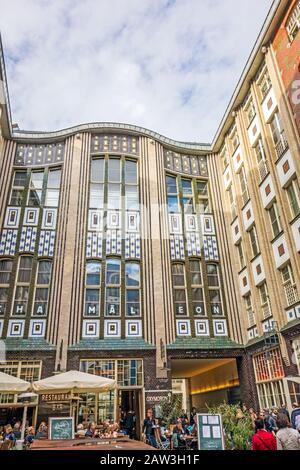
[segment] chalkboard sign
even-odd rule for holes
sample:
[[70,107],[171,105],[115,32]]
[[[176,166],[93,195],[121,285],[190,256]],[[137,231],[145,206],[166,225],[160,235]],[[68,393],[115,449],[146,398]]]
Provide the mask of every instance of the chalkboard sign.
[[74,439],[74,418],[72,417],[53,417],[49,418],[49,439]]
[[197,414],[198,447],[199,450],[224,450],[224,438],[222,420],[222,416],[219,414],[214,415],[210,414]]

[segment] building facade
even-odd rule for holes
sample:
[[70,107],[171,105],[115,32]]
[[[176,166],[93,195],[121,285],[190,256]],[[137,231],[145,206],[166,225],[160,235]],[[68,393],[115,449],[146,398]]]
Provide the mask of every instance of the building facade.
[[[135,410],[139,422],[148,407],[155,407],[158,415],[161,403],[179,394],[183,408],[204,408],[206,403],[242,401],[255,409],[300,400],[299,369],[300,330],[300,182],[300,148],[298,95],[300,2],[276,1],[273,5],[212,144],[176,142],[149,130],[125,124],[95,123],[47,133],[20,131],[11,124],[3,54],[1,50],[0,234],[0,337],[5,356],[0,369],[30,381],[49,376],[56,372],[75,369],[117,379],[118,392],[82,395],[76,411],[78,422],[92,417],[99,422],[109,416],[117,417],[120,410]],[[69,412],[64,403],[48,403],[54,398],[40,397],[38,408],[33,407],[34,418]],[[0,419],[18,411],[18,396],[1,395]],[[283,71],[287,53],[290,67]]]

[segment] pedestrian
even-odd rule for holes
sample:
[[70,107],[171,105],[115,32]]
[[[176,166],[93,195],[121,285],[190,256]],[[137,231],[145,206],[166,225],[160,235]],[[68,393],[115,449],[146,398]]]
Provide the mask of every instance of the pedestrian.
[[196,416],[197,412],[195,407],[192,407],[190,414],[190,425],[193,426],[195,424],[196,420]]
[[286,415],[282,413],[278,415],[277,422],[278,431],[276,435],[277,447],[278,450],[300,450],[300,435],[298,431],[292,428],[288,419]]
[[278,412],[278,414],[282,414],[286,415],[289,421],[290,421],[290,415],[287,409],[287,406],[284,402],[279,409]]
[[148,409],[147,412],[146,417],[143,424],[143,432],[147,439],[149,443],[152,447],[157,448],[157,443],[155,437],[155,421],[153,417],[153,413],[152,409]]
[[265,419],[264,417],[265,427],[266,431],[271,432],[275,432],[276,428],[276,422],[269,410],[270,409],[265,409],[264,412]]
[[294,402],[293,405],[293,410],[291,414],[291,423],[293,428],[300,432],[300,408],[298,404],[299,403]]
[[133,439],[134,429],[135,428],[134,415],[132,411],[129,411],[126,416],[124,427],[125,431],[126,429],[126,434],[128,435],[130,439]]
[[258,451],[259,450],[277,450],[276,438],[275,437],[273,433],[266,430],[265,425],[265,421],[261,419],[255,421],[256,433],[253,435],[252,440],[252,450]]

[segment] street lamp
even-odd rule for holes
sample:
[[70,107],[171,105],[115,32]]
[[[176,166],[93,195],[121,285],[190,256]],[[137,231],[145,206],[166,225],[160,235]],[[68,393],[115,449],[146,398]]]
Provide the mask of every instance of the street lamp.
[[27,414],[28,405],[35,399],[38,397],[38,394],[31,392],[25,392],[18,395],[18,400],[22,403],[24,404],[23,415],[21,433],[21,440],[24,441],[25,433],[25,429]]

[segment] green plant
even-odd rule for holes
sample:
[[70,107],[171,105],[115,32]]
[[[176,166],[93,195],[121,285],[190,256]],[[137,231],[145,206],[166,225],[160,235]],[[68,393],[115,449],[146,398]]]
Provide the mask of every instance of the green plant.
[[253,433],[253,425],[251,417],[248,411],[242,411],[238,405],[229,405],[224,403],[217,406],[208,408],[209,413],[222,415],[222,419],[225,437],[225,446],[227,450],[246,450],[251,448],[251,440]]
[[179,394],[172,394],[170,401],[163,401],[159,404],[161,405],[162,417],[163,422],[167,424],[167,425],[172,424],[173,421],[177,421],[175,420],[180,416],[182,408],[182,402],[181,395]]

